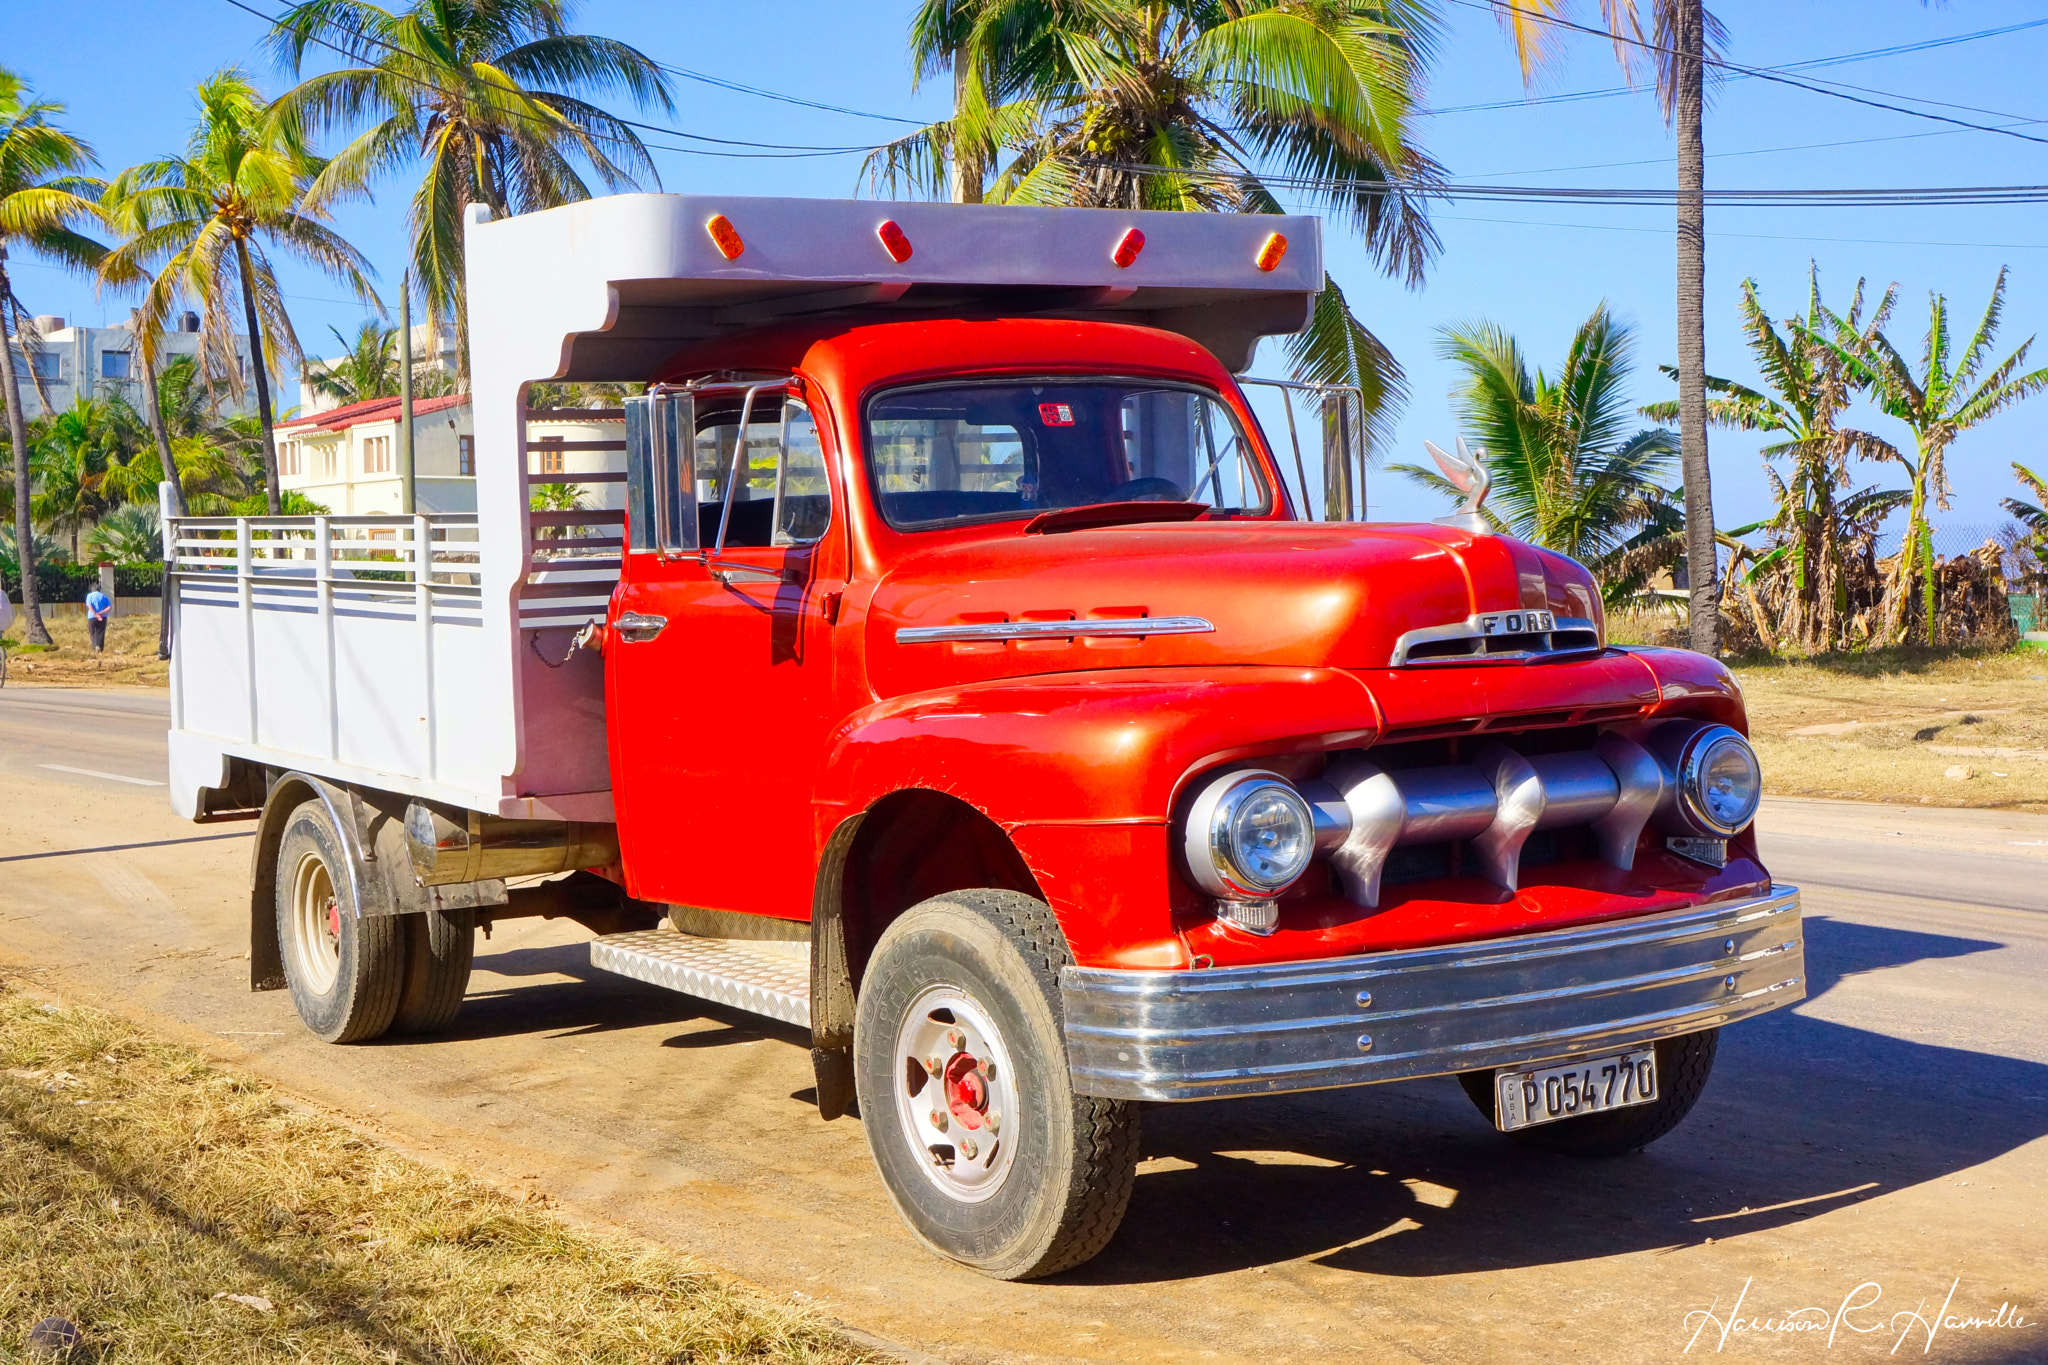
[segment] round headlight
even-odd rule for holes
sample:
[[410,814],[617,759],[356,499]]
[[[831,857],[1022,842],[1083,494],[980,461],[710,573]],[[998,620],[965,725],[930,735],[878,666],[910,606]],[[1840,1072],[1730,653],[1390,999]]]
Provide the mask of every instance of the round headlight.
[[1297,880],[1307,868],[1315,850],[1314,820],[1306,800],[1284,779],[1270,772],[1240,772],[1222,775],[1203,788],[1189,810],[1184,846],[1190,873],[1199,886],[1217,896],[1229,898],[1260,898],[1273,896]]
[[1679,794],[1688,815],[1708,832],[1725,837],[1738,832],[1752,821],[1761,797],[1760,767],[1752,747],[1742,736],[1727,727],[1715,726],[1702,731],[1687,748],[1679,770]]

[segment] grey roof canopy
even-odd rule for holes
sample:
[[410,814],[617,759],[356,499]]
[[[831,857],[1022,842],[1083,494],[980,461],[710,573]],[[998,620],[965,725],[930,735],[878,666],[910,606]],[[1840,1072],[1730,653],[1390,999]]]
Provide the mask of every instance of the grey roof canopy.
[[[1323,281],[1319,221],[1313,217],[974,206],[932,203],[624,194],[472,227],[468,246],[473,334],[486,325],[536,325],[579,291],[583,324],[557,335],[558,362],[527,378],[640,380],[684,345],[720,334],[802,317],[856,315],[872,319],[992,312],[1111,320],[1155,326],[1189,336],[1237,373],[1249,368],[1259,338],[1301,330]],[[1135,228],[1144,242],[1126,266],[1115,261],[1119,243]],[[1277,233],[1286,246],[1270,269],[1260,268],[1261,252]],[[894,223],[896,251],[884,239],[883,224]]]

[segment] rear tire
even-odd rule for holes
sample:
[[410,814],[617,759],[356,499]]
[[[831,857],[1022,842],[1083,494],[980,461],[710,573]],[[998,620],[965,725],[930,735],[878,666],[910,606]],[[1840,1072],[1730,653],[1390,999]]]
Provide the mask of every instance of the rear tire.
[[434,910],[400,916],[404,935],[405,980],[391,1026],[395,1032],[417,1034],[436,1033],[449,1027],[460,1013],[471,972],[475,934],[473,912],[466,909],[449,912]]
[[364,916],[354,900],[345,847],[322,802],[313,799],[298,806],[288,819],[277,853],[276,898],[277,932],[286,979],[295,1007],[309,1030],[324,1041],[341,1044],[379,1037],[391,1024],[405,979],[402,925],[391,916]]
[[853,1056],[861,1117],[880,1174],[897,1208],[915,1234],[936,1252],[1000,1279],[1021,1280],[1053,1274],[1092,1259],[1111,1240],[1129,1204],[1138,1152],[1139,1117],[1132,1103],[1075,1095],[1067,1065],[1057,973],[1073,960],[1056,920],[1044,902],[1009,890],[968,890],[932,898],[904,912],[880,937],[859,990]]
[[[1659,1095],[1651,1103],[1608,1112],[1555,1121],[1506,1134],[1525,1146],[1555,1153],[1590,1158],[1614,1157],[1641,1149],[1671,1132],[1684,1120],[1699,1099],[1710,1076],[1718,1045],[1718,1028],[1656,1041],[1655,1046]],[[1458,1081],[1489,1122],[1495,1121],[1495,1071],[1460,1073]]]

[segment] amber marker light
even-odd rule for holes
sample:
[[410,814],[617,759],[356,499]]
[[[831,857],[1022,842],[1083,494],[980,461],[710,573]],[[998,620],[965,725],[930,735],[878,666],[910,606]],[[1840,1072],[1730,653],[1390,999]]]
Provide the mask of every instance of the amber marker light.
[[1260,271],[1271,272],[1278,266],[1287,251],[1288,243],[1285,236],[1277,232],[1269,235],[1262,244],[1255,258],[1255,263]]
[[731,260],[739,258],[745,250],[745,243],[732,223],[723,214],[713,214],[705,223],[706,230],[717,248],[726,259]]
[[900,226],[893,220],[885,220],[876,228],[876,235],[893,261],[902,263],[910,259],[913,253],[912,244]]
[[1118,240],[1112,252],[1112,260],[1118,268],[1127,268],[1135,261],[1145,245],[1145,235],[1139,230],[1131,227]]

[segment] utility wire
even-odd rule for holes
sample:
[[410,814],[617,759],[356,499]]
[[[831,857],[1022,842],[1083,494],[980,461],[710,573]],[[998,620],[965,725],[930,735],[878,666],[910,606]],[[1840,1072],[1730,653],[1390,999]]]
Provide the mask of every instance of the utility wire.
[[[1804,81],[1771,69],[1745,66],[1719,58],[1701,57],[1701,65],[1882,110],[2048,145],[2048,138],[2019,132],[2015,127],[1979,124],[1931,112],[1907,108],[1849,92],[1865,88],[1813,78]],[[1447,0],[1448,3],[1491,13],[1503,8],[1537,22],[1641,48],[1657,54],[1689,59],[1689,55],[1645,39],[1630,37],[1509,4],[1497,5],[1491,0]],[[2025,116],[1970,107],[1970,111],[2026,122]],[[1890,98],[1911,100],[1917,98],[1875,91]]]
[[[1782,64],[1768,70],[1790,72],[1877,59],[1990,38],[2048,25],[2048,18],[1958,35]],[[1608,98],[1644,93],[1641,86],[1618,86],[1592,90],[1417,110],[1423,114],[1447,114],[1494,111]],[[1744,73],[1737,73],[1729,79],[1746,79]],[[1911,100],[1912,96],[1899,96]]]
[[[1944,129],[1914,133],[1832,141],[1815,144],[1802,144],[1706,153],[1708,159],[1742,157],[1876,144],[1904,140],[1916,140],[1956,135],[1961,129]],[[1595,163],[1561,167],[1526,169],[1506,172],[1474,173],[1456,178],[1461,182],[1483,180],[1500,176],[1560,173],[1597,169],[1628,168],[1651,165],[1670,166],[1670,156],[1663,156],[1615,163]],[[2028,120],[2029,125],[2041,121]]]
[[[1407,195],[1444,200],[1508,200],[1541,203],[1597,203],[1629,207],[1665,206],[1675,203],[1682,192],[1677,189],[1531,186],[1262,175],[1250,171],[1196,170],[1073,158],[1074,164],[1140,176],[1169,177],[1220,184],[1248,184],[1327,193],[1336,191],[1375,196]],[[1739,207],[1888,207],[1988,205],[2048,202],[2048,185],[1739,189],[1708,187],[1703,192],[1707,202]]]
[[[760,151],[734,152],[642,142],[643,147],[689,155],[747,159],[801,159],[872,152],[872,146],[817,146],[758,142],[712,137],[665,125],[653,124],[608,114],[616,123],[639,130],[727,147],[765,149]],[[280,19],[239,0],[224,0],[228,4],[276,27]],[[362,60],[358,55],[320,36],[310,36],[310,41],[352,62]],[[388,69],[384,72],[428,91],[440,92],[440,88],[430,81]],[[554,131],[560,131],[560,125],[513,108],[510,114]],[[357,35],[391,51],[399,51],[391,43],[369,34]]]
[[672,74],[720,88],[793,105],[869,119],[922,127],[923,120],[869,112],[810,100],[762,88],[747,85],[678,66],[656,62],[659,68]]

